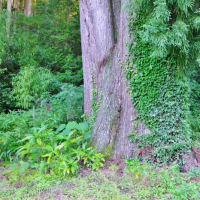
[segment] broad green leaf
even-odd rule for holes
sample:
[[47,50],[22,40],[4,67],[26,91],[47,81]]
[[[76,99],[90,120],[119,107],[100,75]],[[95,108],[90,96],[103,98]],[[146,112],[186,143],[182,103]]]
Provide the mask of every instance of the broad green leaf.
[[58,133],[64,130],[66,126],[65,124],[61,124],[56,131],[56,133]]
[[42,143],[41,138],[37,138],[37,142],[41,147]]
[[84,132],[88,130],[88,123],[86,122],[81,122],[83,123],[79,123],[77,127],[78,130]]
[[83,139],[85,140],[89,140],[91,137],[91,133],[92,132],[88,131],[87,132],[83,134]]

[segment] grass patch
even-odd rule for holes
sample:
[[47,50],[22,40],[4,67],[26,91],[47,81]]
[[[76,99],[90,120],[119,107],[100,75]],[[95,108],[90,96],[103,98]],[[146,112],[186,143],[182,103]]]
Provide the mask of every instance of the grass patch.
[[47,174],[41,174],[35,171],[28,171],[24,174],[20,176],[16,174],[10,173],[9,168],[3,167],[0,168],[0,200],[34,200],[38,199],[47,200],[60,200],[64,199],[77,200],[130,200],[174,200],[196,200],[200,199],[199,193],[200,189],[200,178],[193,173],[187,174],[181,174],[174,166],[169,169],[154,169],[147,165],[141,165],[136,162],[132,162],[132,164],[127,167],[122,175],[117,174],[118,167],[112,164],[108,167],[102,169],[95,172],[88,169],[81,169],[79,175],[76,177],[60,177]]

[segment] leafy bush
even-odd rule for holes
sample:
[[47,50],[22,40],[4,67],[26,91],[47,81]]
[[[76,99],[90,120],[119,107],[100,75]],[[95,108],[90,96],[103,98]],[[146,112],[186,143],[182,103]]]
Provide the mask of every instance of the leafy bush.
[[81,116],[83,113],[83,87],[77,87],[70,84],[63,84],[61,87],[61,91],[58,93],[50,97],[49,102],[50,105],[52,109],[50,112],[53,112],[58,114],[60,119],[66,118],[67,121],[73,120],[78,121],[80,121],[81,117]]
[[39,128],[44,126],[48,129],[54,130],[54,131],[58,128],[60,124],[65,124],[73,120],[81,121],[81,116],[83,112],[83,91],[81,87],[77,87],[72,85],[64,84],[61,89],[58,87],[59,92],[52,96],[47,96],[47,100],[43,99],[39,105],[35,108],[31,109],[27,111],[12,111],[7,114],[2,113],[0,116],[0,140],[2,145],[0,145],[0,158],[12,160],[18,143],[16,142],[22,139],[25,134],[29,133],[32,128]]
[[52,75],[49,70],[44,69],[31,66],[29,67],[25,67],[20,69],[19,73],[15,77],[13,80],[13,95],[16,101],[17,101],[17,105],[24,108],[29,108],[38,103],[46,96],[44,96],[48,91],[48,87],[50,83],[52,76]]
[[88,141],[90,138],[90,134],[88,131],[88,127],[87,123],[83,123],[69,122],[67,125],[63,124],[59,126],[57,130],[48,129],[45,125],[39,128],[33,128],[25,129],[23,133],[17,132],[1,132],[0,138],[1,150],[1,158],[13,158],[15,162],[13,166],[14,170],[19,170],[19,173],[23,173],[28,168],[39,170],[41,172],[59,174],[76,174],[80,166],[84,165],[93,169],[97,169],[103,166],[104,156],[100,153],[96,153],[95,149],[88,145]]
[[29,121],[31,121],[31,116],[28,115],[28,113],[20,112],[13,112],[9,114],[1,114],[0,117],[0,159],[6,159],[13,160],[13,157],[19,144],[18,145],[18,141],[22,139],[25,133],[28,132],[29,128]]
[[[65,123],[72,120],[81,121],[81,116],[83,113],[83,87],[78,87],[71,85],[62,85],[61,91],[57,94],[51,96],[47,96],[47,98],[42,100],[37,106],[36,108],[31,109],[27,111],[12,111],[7,114],[2,113],[0,116],[0,131],[13,131],[17,127],[21,127],[18,125],[23,123],[30,128],[35,127],[39,127],[45,124],[49,128],[53,129],[57,128],[60,124]],[[22,130],[25,128],[23,126]]]
[[11,82],[13,74],[13,71],[17,70],[15,68],[9,62],[7,66],[4,61],[5,61],[7,48],[8,42],[7,43],[6,32],[6,23],[5,25],[6,18],[6,14],[3,12],[1,12],[0,17],[0,22],[1,26],[0,33],[0,81],[0,89],[1,93],[0,94],[0,113],[5,111],[9,108],[11,108],[11,109],[15,107],[15,102],[13,102],[11,97],[10,94],[12,86]]

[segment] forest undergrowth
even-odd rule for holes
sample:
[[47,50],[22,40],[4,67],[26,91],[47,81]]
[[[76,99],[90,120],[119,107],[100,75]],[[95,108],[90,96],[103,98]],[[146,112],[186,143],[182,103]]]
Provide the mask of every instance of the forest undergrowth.
[[[157,146],[157,161],[153,164],[142,162],[135,158],[129,159],[112,160],[106,153],[100,153],[96,151],[90,140],[92,131],[92,126],[95,116],[87,119],[83,111],[83,77],[81,51],[79,9],[78,0],[52,0],[48,1],[38,1],[32,6],[32,16],[25,16],[21,9],[13,9],[11,16],[6,10],[6,0],[2,5],[3,9],[0,14],[0,22],[1,26],[0,33],[0,100],[0,200],[53,199],[86,199],[90,200],[97,199],[117,200],[126,199],[149,199],[164,200],[168,199],[179,200],[199,200],[200,170],[193,168],[187,173],[180,173],[180,163],[172,162],[176,159],[170,159],[170,167],[163,163],[169,160],[170,154],[164,147],[164,139],[161,147]],[[140,70],[141,62],[153,62],[155,75],[161,77],[157,81],[162,84],[166,81],[160,76],[166,73],[174,88],[178,87],[167,68],[174,64],[169,62],[166,68],[161,70],[161,62],[149,57],[151,50],[141,41],[137,34],[138,51],[134,52],[138,59],[138,69],[141,74],[150,66],[145,66]],[[157,122],[148,121],[146,113],[150,113],[147,107],[147,100],[154,103],[152,99],[157,95],[156,88],[151,89],[153,79],[148,81],[145,87],[154,94],[148,99],[142,99],[144,91],[138,90],[134,97],[139,111],[141,108],[141,116],[147,120],[149,127],[154,127]],[[155,130],[152,140],[146,140],[145,144],[143,139],[137,138],[139,147],[158,142],[160,137]],[[197,92],[200,86],[197,79],[191,87],[196,95],[193,99],[196,107],[190,110],[195,110],[199,105],[197,100],[199,96]],[[145,77],[137,75],[137,85],[133,79],[130,85],[138,88],[138,84]],[[172,147],[171,154],[177,153],[185,143],[181,144]],[[199,135],[193,135],[195,144],[198,145]],[[183,100],[177,94],[176,99],[182,106]],[[168,127],[157,127],[168,133]],[[165,118],[167,126],[169,121],[170,115]],[[128,71],[127,77],[132,75],[132,71]],[[199,115],[198,111],[193,113],[195,117]],[[174,93],[169,93],[169,101]],[[171,108],[172,115],[177,111]],[[140,19],[132,23],[141,23]],[[147,55],[145,59],[140,53]],[[198,132],[199,124],[194,132]],[[191,125],[199,122],[195,120]],[[138,52],[142,47],[144,51]],[[137,135],[132,132],[130,136]],[[181,142],[186,139],[179,138]],[[138,92],[141,98],[138,100]],[[159,68],[159,73],[155,72]],[[170,139],[175,137],[170,135]],[[167,83],[163,86],[168,87]],[[181,88],[178,92],[182,93]],[[177,108],[175,104],[172,105]]]

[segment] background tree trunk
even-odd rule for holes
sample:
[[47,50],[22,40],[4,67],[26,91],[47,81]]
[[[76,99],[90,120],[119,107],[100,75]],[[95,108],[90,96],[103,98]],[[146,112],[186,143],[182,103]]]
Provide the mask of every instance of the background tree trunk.
[[[84,95],[85,101],[84,105],[85,112],[89,117],[91,113],[92,90],[97,88],[97,97],[96,101],[100,103],[93,130],[92,140],[98,151],[104,151],[109,146],[113,151],[113,158],[124,156],[129,158],[132,154],[134,146],[126,135],[132,130],[132,121],[136,116],[127,89],[127,83],[122,72],[121,63],[126,59],[126,43],[128,40],[128,28],[127,15],[123,6],[126,0],[80,0],[80,16],[81,26],[82,48],[83,59],[84,81]],[[147,131],[141,123],[138,127],[138,131],[141,132]]]
[[15,13],[18,9],[18,0],[14,0],[14,3]]
[[24,3],[25,5],[24,0],[19,0],[19,9],[23,11],[24,9]]
[[7,37],[9,38],[10,37],[10,33],[11,19],[12,4],[12,0],[7,0],[7,18],[6,25]]
[[12,6],[12,0],[7,0],[7,11],[10,12],[11,12]]
[[32,0],[25,0],[24,13],[26,16],[30,16],[32,12]]
[[2,10],[2,0],[0,0],[0,13]]
[[14,13],[13,24],[13,32],[16,33],[16,17],[18,9],[18,4],[19,4],[18,0],[14,0],[13,5],[14,9]]

